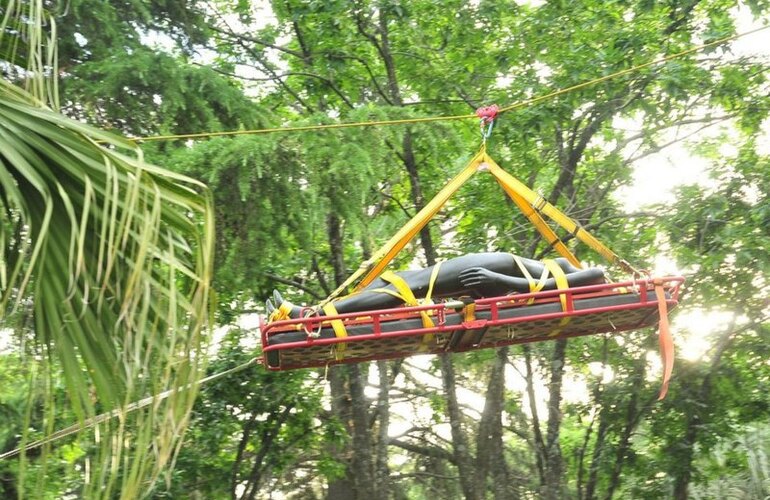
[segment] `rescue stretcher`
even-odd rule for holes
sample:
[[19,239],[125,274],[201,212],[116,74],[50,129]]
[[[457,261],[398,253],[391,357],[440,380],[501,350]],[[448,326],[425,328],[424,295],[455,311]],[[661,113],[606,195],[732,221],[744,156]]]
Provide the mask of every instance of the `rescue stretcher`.
[[[661,304],[655,290],[656,285],[662,289],[666,308],[663,313],[677,306],[682,277],[667,277],[660,279],[646,279],[478,299],[342,314],[331,316],[313,316],[261,324],[263,365],[272,370],[283,370],[406,357],[419,354],[434,354],[469,351],[515,344],[604,333],[613,333],[650,327],[658,324]],[[337,333],[331,324],[339,319],[344,327]],[[427,325],[424,316],[431,318]]]

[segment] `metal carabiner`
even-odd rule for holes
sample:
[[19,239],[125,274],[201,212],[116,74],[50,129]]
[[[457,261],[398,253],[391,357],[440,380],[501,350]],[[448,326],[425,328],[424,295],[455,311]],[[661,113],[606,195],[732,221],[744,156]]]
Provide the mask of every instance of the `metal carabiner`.
[[[482,138],[482,142],[485,144],[487,140],[491,135],[494,125],[494,121],[499,111],[498,105],[491,105],[477,109],[475,114],[480,118],[480,126]],[[486,130],[485,129],[485,124],[487,125]]]

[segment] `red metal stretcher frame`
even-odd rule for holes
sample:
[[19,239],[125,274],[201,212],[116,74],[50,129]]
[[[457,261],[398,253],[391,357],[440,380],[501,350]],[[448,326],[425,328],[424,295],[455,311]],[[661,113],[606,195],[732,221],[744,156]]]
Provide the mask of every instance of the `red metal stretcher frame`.
[[[471,330],[548,319],[555,319],[645,308],[650,308],[651,314],[657,313],[657,300],[648,296],[654,288],[652,277],[630,281],[586,286],[485,298],[475,300],[476,312],[490,311],[490,319],[477,319],[450,325],[445,324],[447,314],[461,314],[445,303],[357,312],[328,316],[316,316],[265,323],[264,318],[260,317],[263,366],[274,371],[302,368],[323,367],[336,364],[355,363],[384,359],[393,359],[422,354],[438,354],[446,352],[465,352],[478,349],[611,332],[632,330],[640,327],[639,324],[588,333],[563,334],[548,338],[515,338],[484,345],[466,345],[447,350],[446,346],[436,349],[394,355],[358,357],[352,356],[341,359],[330,359],[297,366],[270,366],[267,357],[272,352],[291,349],[350,344],[372,340],[411,336],[423,336],[435,333],[448,333],[461,330]],[[344,337],[314,338],[310,333],[329,326],[331,320],[351,320],[349,325],[372,324],[372,333]],[[502,306],[526,307],[536,304],[559,302],[562,295],[566,300],[566,311],[500,319],[499,312]],[[382,332],[381,323],[417,317],[421,311],[428,311],[434,319],[435,326]],[[574,310],[574,300],[597,297],[625,296],[637,292],[638,302]],[[670,276],[656,279],[663,282],[667,296],[666,303],[669,310],[678,304],[680,286],[684,281],[684,277]],[[302,330],[308,335],[305,340],[269,345],[269,338],[274,335]],[[522,304],[532,300],[532,304]]]

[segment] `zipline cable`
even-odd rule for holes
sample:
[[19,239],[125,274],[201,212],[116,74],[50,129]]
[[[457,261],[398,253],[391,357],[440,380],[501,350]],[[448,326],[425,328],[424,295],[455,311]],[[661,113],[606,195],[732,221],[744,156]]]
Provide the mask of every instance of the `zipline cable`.
[[[407,119],[386,120],[301,126],[229,131],[162,135],[126,138],[127,140],[137,142],[208,138],[228,136],[299,132],[362,127],[369,127],[399,125],[470,119],[477,119],[477,114],[473,114],[424,117]],[[607,75],[512,104],[499,109],[500,113],[530,106],[539,102],[646,68],[670,61],[674,59],[750,35],[769,28],[770,24],[751,30],[726,37],[666,56]]]
[[526,107],[541,101],[592,85],[662,63],[696,52],[730,41],[770,28],[770,24],[752,30],[720,39],[688,49],[684,51],[667,56],[601,77],[566,88],[557,90],[548,94],[536,97],[507,106],[499,108],[499,113],[501,113],[522,107]]
[[[148,397],[128,405],[124,408],[110,411],[85,420],[82,424],[75,424],[59,430],[46,437],[2,454],[0,454],[0,460],[14,457],[23,452],[40,447],[73,434],[94,426],[100,423],[145,407],[166,398],[172,394],[192,388],[192,384],[190,384],[179,388],[165,391],[153,396]],[[230,369],[209,376],[202,379],[195,385],[199,386],[226,376],[243,370],[253,365],[260,363],[260,358],[253,358],[248,361]]]

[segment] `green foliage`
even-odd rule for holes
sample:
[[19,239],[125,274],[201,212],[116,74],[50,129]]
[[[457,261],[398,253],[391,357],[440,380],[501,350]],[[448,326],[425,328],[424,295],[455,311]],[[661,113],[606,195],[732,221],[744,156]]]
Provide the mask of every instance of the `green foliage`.
[[130,55],[133,50],[142,47],[144,38],[151,34],[172,40],[174,45],[180,50],[191,51],[195,45],[203,42],[206,38],[206,25],[201,8],[183,0],[154,0],[147,2],[136,0],[121,2],[103,2],[96,0],[72,0],[65,3],[56,3],[52,13],[59,26],[59,53],[62,60],[74,63],[107,60],[118,53],[126,53]]
[[[94,435],[81,434],[79,442],[50,456],[51,444],[42,445],[41,459],[27,465],[32,454],[20,453],[18,489],[22,495],[29,487],[36,497],[61,495],[69,491],[71,477],[60,473],[60,467],[87,464],[85,476],[74,488],[80,496],[112,496],[117,490],[125,497],[135,497],[158,477],[174,456],[195,397],[192,390],[177,391],[152,407],[126,415],[127,404],[140,398],[194,384],[200,376],[200,355],[208,320],[213,233],[210,201],[206,188],[195,180],[143,163],[140,152],[122,140],[48,110],[42,102],[57,103],[55,84],[48,78],[57,65],[42,53],[55,54],[53,42],[43,42],[43,23],[49,21],[40,5],[9,2],[4,8],[5,20],[18,19],[28,41],[25,78],[30,94],[3,79],[0,83],[0,202],[5,217],[0,228],[0,331],[6,336],[12,326],[24,341],[35,342],[22,359],[31,376],[21,429],[15,428],[11,445],[23,448],[32,440],[50,435],[66,416],[84,423],[101,411],[118,411],[121,424],[100,423]],[[55,481],[43,481],[49,473],[61,478],[59,492]],[[25,467],[37,481],[23,483]],[[20,60],[2,61],[7,70]],[[7,41],[4,23],[0,38]]]
[[[367,211],[379,209],[371,199],[382,179],[381,173],[389,170],[390,155],[383,142],[388,137],[363,131],[352,133],[332,132],[276,137],[248,136],[207,141],[193,148],[178,150],[169,162],[174,168],[202,179],[213,189],[217,207],[217,284],[224,306],[267,297],[275,286],[275,276],[288,278],[315,291],[317,300],[324,292],[311,277],[315,263],[328,263],[327,218],[333,213],[346,220],[345,230],[354,235],[366,234],[369,221]],[[379,111],[362,109],[348,114],[350,120],[376,119],[385,116]],[[317,123],[320,117],[315,116],[295,124]],[[308,249],[304,252],[293,252],[297,248]],[[361,259],[360,253],[351,258]]]
[[[499,416],[504,450],[497,457],[510,474],[503,480],[487,480],[476,490],[489,496],[500,483],[512,488],[498,498],[539,496],[546,482],[563,483],[563,496],[651,498],[688,490],[700,497],[716,491],[740,495],[735,483],[751,476],[756,493],[765,483],[749,455],[728,444],[750,424],[768,418],[767,330],[768,164],[756,140],[767,121],[766,61],[729,57],[729,48],[718,47],[604,81],[500,116],[487,147],[502,166],[582,223],[618,253],[641,268],[650,267],[661,252],[670,252],[690,275],[680,308],[741,312],[732,328],[709,335],[714,347],[697,363],[678,359],[669,399],[655,404],[659,384],[649,362],[657,348],[652,331],[571,340],[561,360],[550,343],[531,347],[541,435],[557,432],[551,460],[563,461],[560,478],[544,480],[546,455],[536,436],[529,398],[508,388]],[[485,103],[509,104],[610,74],[735,33],[734,1],[666,2],[550,2],[537,6],[507,1],[458,2],[394,1],[272,2],[273,18],[261,6],[243,1],[198,5],[184,2],[108,3],[79,0],[60,18],[64,108],[70,115],[130,134],[178,133],[465,114]],[[377,248],[465,163],[480,142],[477,122],[458,122],[238,137],[190,143],[145,143],[146,157],[211,186],[217,213],[215,285],[220,301],[218,322],[230,323],[278,287],[295,302],[316,302]],[[243,497],[273,491],[310,497],[327,485],[351,479],[352,422],[332,417],[316,373],[272,374],[254,370],[205,388],[169,486],[156,496],[214,498],[233,495],[239,481]],[[477,175],[429,226],[439,258],[472,251],[511,250],[526,256],[545,257],[553,253],[488,176]],[[399,438],[438,451],[432,455],[389,447],[394,498],[461,497],[457,446],[444,431],[449,409],[445,393],[411,377],[395,386],[413,407],[426,409],[425,426]],[[707,127],[728,122],[729,133],[693,145],[709,162],[710,183],[681,187],[675,204],[652,207],[630,217],[618,192],[640,174],[637,161],[667,146],[678,127]],[[483,397],[494,352],[456,356],[457,383]],[[253,354],[242,331],[227,335],[208,372],[213,373],[234,366]],[[589,391],[581,402],[565,402],[550,377],[563,368]],[[482,409],[465,407],[460,428],[469,444],[482,432],[472,417]],[[425,260],[417,241],[392,263],[403,268]],[[75,445],[51,451],[78,464],[80,450]],[[599,260],[563,233],[582,260]],[[767,1],[747,2],[754,14],[766,17]],[[511,349],[514,369],[523,374],[520,349]],[[589,363],[598,363],[613,376],[603,380]],[[212,56],[209,67],[200,67],[199,48]],[[560,402],[555,409],[542,407],[553,394]],[[370,408],[372,439],[379,423]],[[737,155],[724,154],[726,142],[737,148]],[[438,362],[427,373],[440,377]]]
[[[211,498],[230,496],[238,485],[247,491],[280,490],[282,482],[294,475],[295,469],[310,465],[319,469],[319,473],[329,477],[339,474],[339,465],[324,452],[324,445],[334,442],[335,426],[323,427],[319,419],[322,412],[320,386],[306,370],[287,373],[270,373],[259,366],[232,375],[205,386],[194,408],[183,451],[178,458],[171,487],[157,493],[159,497],[179,498],[195,495]],[[208,367],[209,374],[218,373],[244,363],[252,354],[245,345],[253,340],[243,330],[233,329],[225,335]]]
[[[0,428],[0,452],[4,453],[13,449],[21,442],[22,429],[25,418],[25,408],[29,394],[29,377],[25,376],[23,366],[17,357],[5,353],[0,358],[0,420],[3,424]],[[13,480],[18,471],[18,464],[5,461],[0,463],[0,494],[9,498],[17,497],[17,486]]]
[[709,306],[727,302],[742,306],[743,311],[751,316],[760,314],[765,305],[761,295],[769,272],[765,249],[770,242],[768,229],[770,200],[767,195],[768,189],[767,178],[760,173],[768,166],[768,159],[756,154],[754,140],[741,145],[736,159],[719,161],[711,171],[714,187],[688,186],[680,190],[680,197],[683,201],[667,222],[671,239],[677,241],[676,254],[683,264],[698,266],[699,274],[693,277],[694,289],[703,292],[693,297],[700,304]]
[[703,456],[699,463],[704,470],[704,481],[693,488],[692,497],[696,499],[717,498],[733,498],[737,499],[764,498],[770,495],[770,475],[768,441],[768,431],[765,425],[759,424],[740,429],[737,438],[721,440],[713,453]]
[[209,68],[192,66],[185,59],[142,47],[123,53],[114,52],[108,57],[79,64],[70,77],[63,80],[62,91],[66,97],[63,111],[71,116],[87,120],[107,129],[116,129],[128,135],[142,136],[163,133],[183,133],[260,128],[269,122],[262,111],[245,97],[238,86]]

